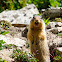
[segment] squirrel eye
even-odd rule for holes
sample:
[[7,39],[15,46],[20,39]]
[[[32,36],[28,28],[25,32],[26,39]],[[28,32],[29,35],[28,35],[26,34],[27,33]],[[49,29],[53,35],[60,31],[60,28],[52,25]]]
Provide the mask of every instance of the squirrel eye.
[[35,19],[35,17],[32,18]]
[[34,17],[33,19],[30,21],[34,21]]

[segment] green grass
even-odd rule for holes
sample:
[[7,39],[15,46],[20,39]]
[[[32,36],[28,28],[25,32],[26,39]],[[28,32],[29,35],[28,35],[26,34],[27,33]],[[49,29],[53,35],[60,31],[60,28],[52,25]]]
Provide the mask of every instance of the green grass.
[[15,61],[26,62],[31,62],[29,61],[33,62],[37,62],[39,60],[35,58],[34,55],[30,53],[28,55],[27,53],[16,49],[16,51],[15,49],[13,55],[12,53],[12,58],[15,58]]

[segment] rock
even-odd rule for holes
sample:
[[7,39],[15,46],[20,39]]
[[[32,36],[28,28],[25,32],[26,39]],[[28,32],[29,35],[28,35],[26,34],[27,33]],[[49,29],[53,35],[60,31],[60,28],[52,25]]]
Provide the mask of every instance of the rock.
[[27,38],[27,36],[28,28],[25,28],[22,32],[22,36]]
[[51,28],[53,29],[49,29],[48,31],[54,33],[54,34],[58,34],[59,33],[57,28]]
[[49,29],[56,27],[55,26],[55,22],[49,22],[49,23],[46,28]]
[[0,51],[0,57],[3,57],[1,58],[9,62],[13,62],[15,60],[13,58],[9,57],[13,52],[13,49],[8,49],[10,50],[6,49],[4,49]]
[[[5,20],[11,22],[11,24],[25,24],[29,24],[34,14],[39,14],[39,12],[37,8],[36,8],[34,4],[29,4],[29,5],[21,9],[17,10],[12,10],[4,11],[1,13],[0,14],[0,20]],[[19,26],[20,25],[18,25],[18,26]]]
[[7,34],[5,35],[0,35],[0,40],[4,40],[6,43],[7,44],[13,44],[17,46],[22,46],[26,44],[26,41],[19,38],[14,38],[11,36]]
[[47,35],[46,33],[48,42],[49,47],[55,45],[56,45],[56,46],[61,44],[61,42],[62,38],[58,36],[57,35],[52,33],[53,32],[46,31]]
[[62,47],[57,47],[57,50],[61,52],[62,52]]
[[62,27],[56,27],[58,28],[54,28],[47,30],[50,32],[54,33],[55,34],[59,34],[57,33],[62,32]]
[[62,17],[62,8],[60,7],[53,8],[51,7],[52,8],[42,9],[43,14],[42,15],[43,18],[50,18],[48,17],[52,18],[50,19],[58,17]]
[[60,22],[49,22],[49,23],[46,28],[49,29],[57,27],[62,27],[62,23]]
[[55,34],[60,33],[58,32],[62,32],[62,23],[60,22],[49,22],[49,23],[46,27],[47,31],[51,32]]

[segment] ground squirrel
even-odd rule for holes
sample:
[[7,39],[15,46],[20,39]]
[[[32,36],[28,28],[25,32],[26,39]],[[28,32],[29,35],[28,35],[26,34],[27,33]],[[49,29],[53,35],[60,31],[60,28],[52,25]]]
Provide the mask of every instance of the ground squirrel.
[[27,35],[28,40],[30,45],[31,53],[34,53],[36,58],[40,61],[38,62],[50,62],[49,50],[47,42],[45,28],[45,24],[43,20],[42,20],[40,16],[36,15],[35,15],[31,21],[29,27]]

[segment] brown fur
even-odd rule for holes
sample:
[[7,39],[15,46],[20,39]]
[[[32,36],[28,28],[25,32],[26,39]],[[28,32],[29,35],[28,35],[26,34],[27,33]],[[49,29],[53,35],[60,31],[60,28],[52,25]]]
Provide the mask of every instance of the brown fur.
[[[34,17],[31,21],[30,23],[28,32],[27,36],[29,41],[31,52],[35,54],[35,56],[39,61],[40,62],[50,62],[49,50],[46,37],[45,29],[45,25],[43,21],[41,20],[39,16],[34,16]],[[37,27],[35,24],[35,22],[38,22],[39,23]]]

